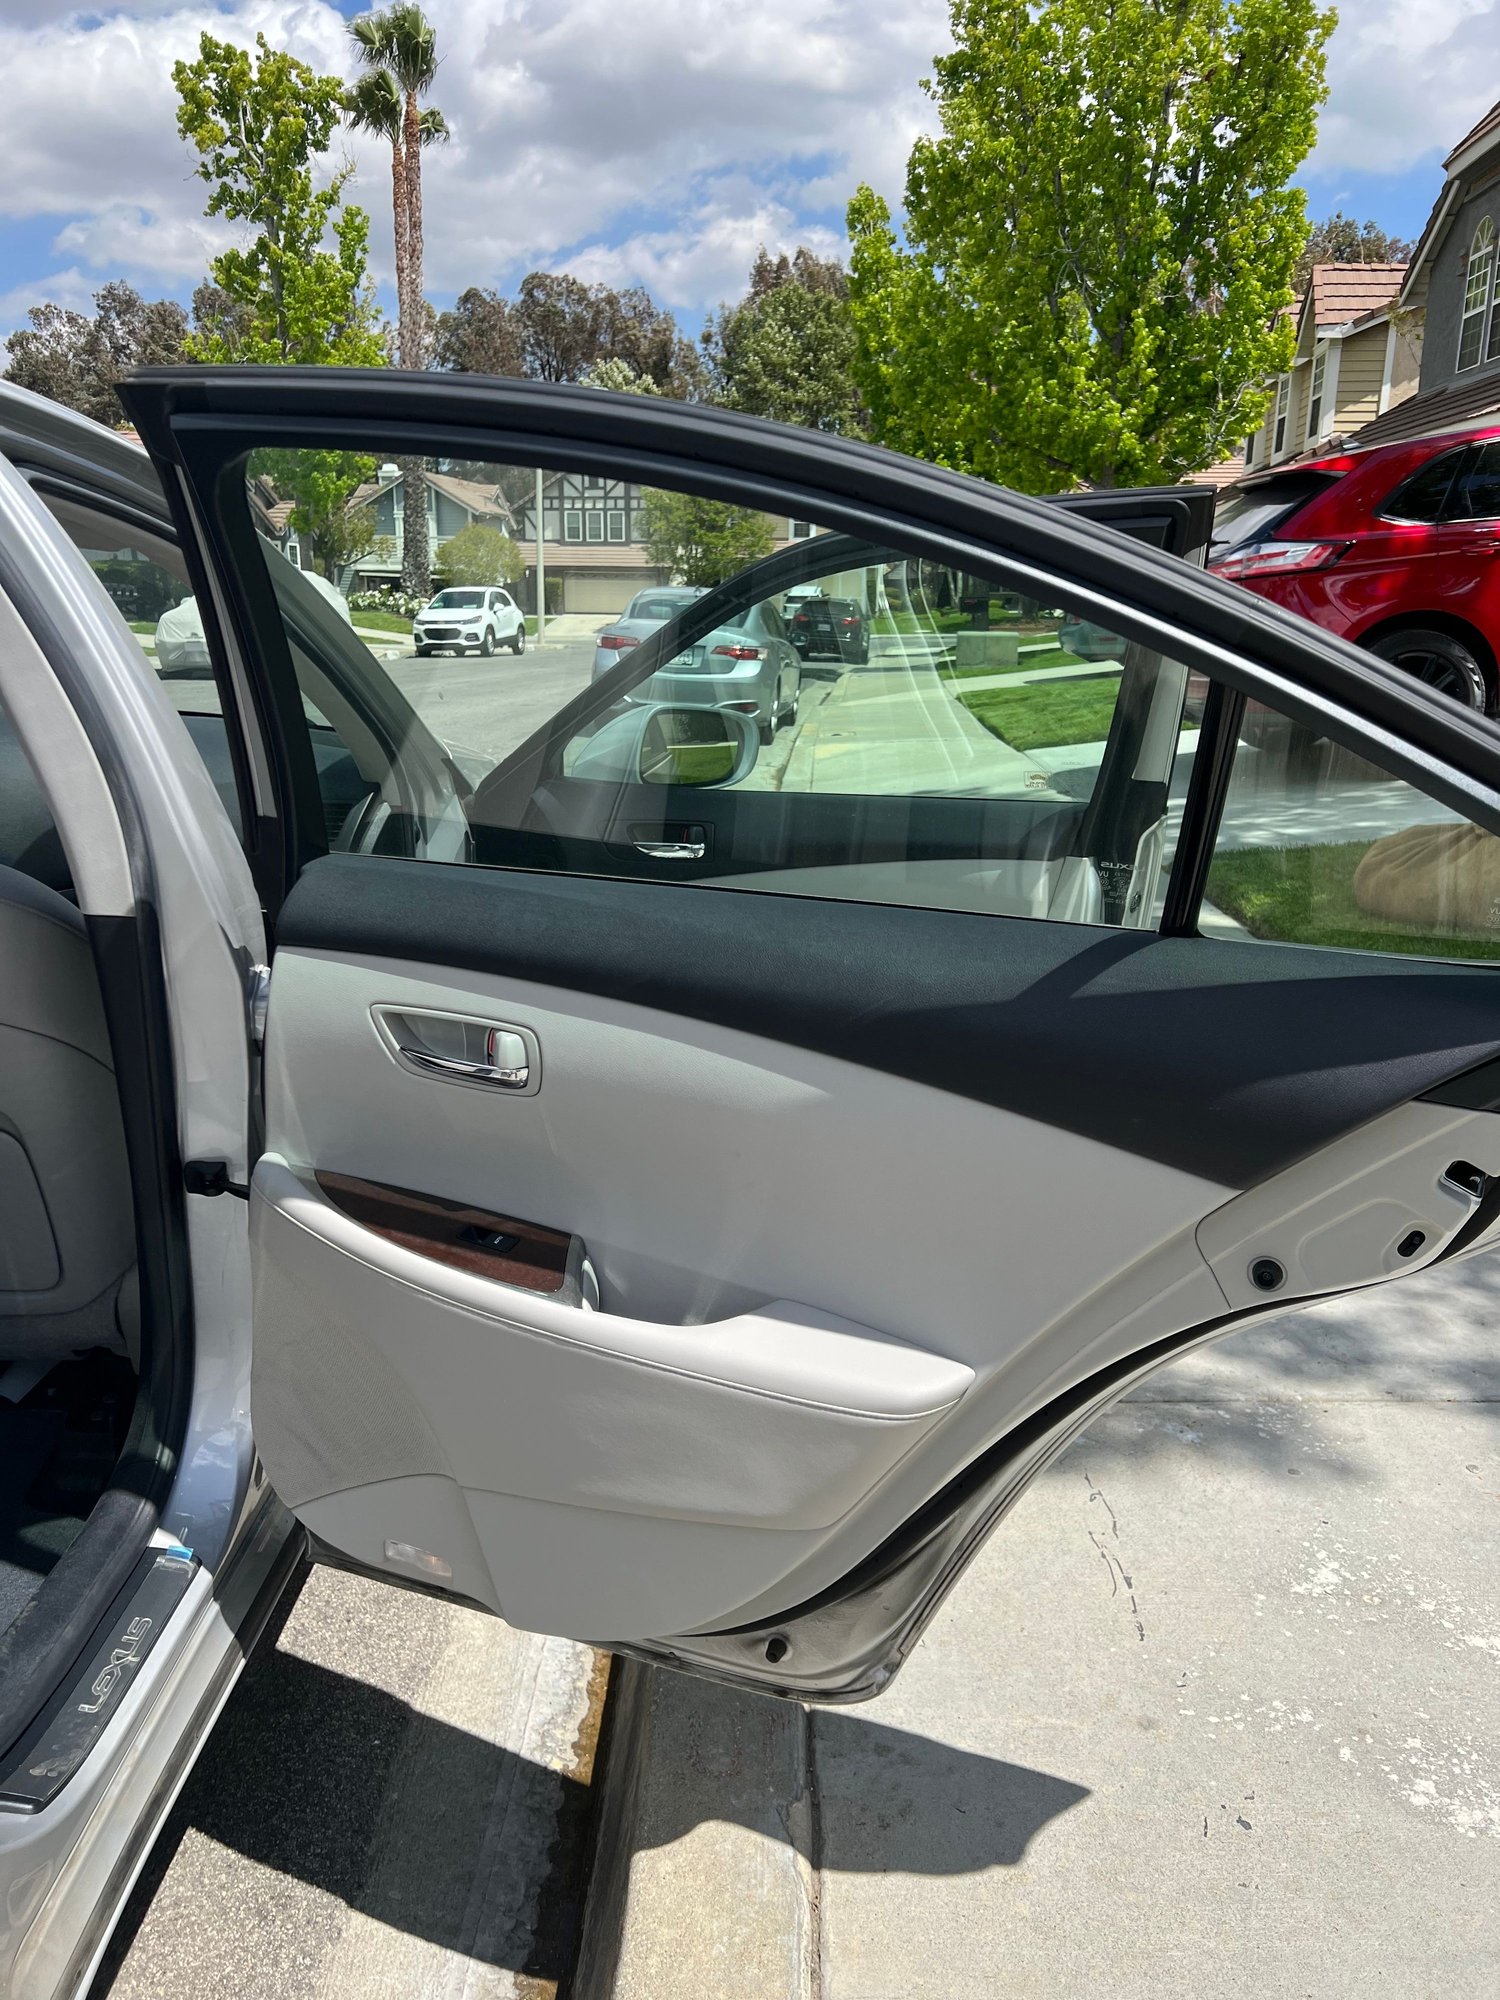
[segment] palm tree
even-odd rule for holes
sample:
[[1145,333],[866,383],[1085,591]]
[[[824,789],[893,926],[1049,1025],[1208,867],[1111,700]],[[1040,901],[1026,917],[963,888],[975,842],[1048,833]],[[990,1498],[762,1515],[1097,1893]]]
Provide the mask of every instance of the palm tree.
[[[425,367],[428,330],[423,294],[422,148],[450,136],[443,113],[419,102],[435,81],[437,66],[435,32],[418,5],[403,2],[349,23],[349,34],[364,73],[346,96],[346,111],[352,125],[386,139],[391,145],[394,243],[398,313],[398,360],[406,368]],[[429,584],[426,489],[421,460],[403,460],[403,589],[425,595]]]

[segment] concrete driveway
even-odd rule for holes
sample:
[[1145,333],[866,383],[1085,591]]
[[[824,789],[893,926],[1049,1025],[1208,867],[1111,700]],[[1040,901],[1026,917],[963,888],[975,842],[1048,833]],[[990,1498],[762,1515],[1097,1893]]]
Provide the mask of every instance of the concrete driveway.
[[948,1601],[895,1685],[873,1705],[813,1713],[661,1673],[646,1688],[622,1934],[592,1939],[594,1956],[617,1957],[619,2000],[1002,2000],[1002,1996],[1326,1996],[1494,1991],[1500,1835],[1500,1258],[1492,1256],[1263,1325],[1174,1365],[1104,1418],[1030,1490]]

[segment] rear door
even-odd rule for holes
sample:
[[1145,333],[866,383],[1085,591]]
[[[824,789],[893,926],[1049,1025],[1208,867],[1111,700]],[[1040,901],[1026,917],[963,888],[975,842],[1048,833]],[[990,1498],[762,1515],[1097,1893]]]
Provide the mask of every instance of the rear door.
[[[1046,506],[861,446],[643,399],[421,375],[192,370],[141,375],[125,391],[196,553],[211,645],[282,825],[283,876],[263,882],[275,937],[265,1061],[265,1152],[254,1174],[255,1436],[274,1483],[327,1551],[393,1580],[451,1592],[511,1619],[792,1694],[852,1699],[883,1686],[966,1559],[1046,1456],[1139,1372],[1254,1312],[1395,1277],[1482,1241],[1496,1209],[1500,930],[1482,888],[1500,821],[1500,731],[1161,550],[1202,543],[1203,501],[1182,491]],[[298,490],[302,455],[342,454],[352,493],[370,462],[424,455],[517,496],[587,479],[624,484],[627,538],[602,557],[568,541],[560,492],[546,570],[585,603],[674,580],[715,536],[720,580],[595,684],[590,632],[505,663],[419,660],[291,604],[247,494]],[[750,719],[714,700],[656,700],[657,674],[807,583],[862,605],[871,654],[805,677],[797,723],[760,745]],[[308,712],[355,735],[367,795],[334,824],[320,791]],[[1247,693],[1328,754],[1277,759],[1239,739]]]

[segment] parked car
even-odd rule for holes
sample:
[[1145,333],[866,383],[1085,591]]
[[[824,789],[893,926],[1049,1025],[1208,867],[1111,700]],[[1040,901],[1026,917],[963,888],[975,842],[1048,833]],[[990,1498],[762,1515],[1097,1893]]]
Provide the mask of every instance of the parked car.
[[776,604],[762,600],[674,653],[629,698],[726,708],[755,719],[762,741],[769,742],[778,729],[798,719],[801,689],[801,664]]
[[620,664],[621,658],[704,593],[702,589],[688,586],[655,586],[635,594],[619,618],[602,628],[596,636],[595,655],[592,672],[596,680]]
[[[1167,806],[1186,668],[1267,703],[1301,701],[1382,772],[1377,830],[1434,817],[1473,846],[1500,832],[1500,752],[1475,715],[1180,559],[1207,538],[1207,495],[1109,492],[1041,502],[831,436],[818,441],[818,489],[870,539],[825,535],[828,567],[960,564],[1155,636],[1122,662],[1119,729],[1093,686],[1089,784],[1064,795],[1040,760],[955,717],[943,686],[853,691],[796,783],[748,784],[774,680],[775,605],[807,555],[783,550],[679,614],[692,657],[660,673],[651,647],[602,684],[567,685],[529,736],[475,768],[310,580],[258,534],[241,467],[260,439],[315,452],[395,448],[509,463],[532,448],[668,489],[689,462],[724,500],[802,517],[807,433],[696,406],[440,372],[184,367],[127,377],[119,393],[148,447],[0,384],[0,1636],[0,1995],[67,2000],[90,1989],[114,1923],[191,1764],[303,1556],[785,1699],[863,1700],[886,1687],[988,1532],[1068,1439],[1150,1370],[1253,1316],[1384,1281],[1490,1244],[1500,1208],[1500,996],[1494,966],[1450,959],[1440,930],[1392,951],[1194,934],[1235,749],[1221,699],[1204,709],[1201,782]],[[212,682],[163,684],[90,564],[118,550],[213,585]]]
[[1500,425],[1491,420],[1463,431],[1339,453],[1249,476],[1219,509],[1209,565],[1220,575],[1399,665],[1422,681],[1476,711],[1495,713],[1500,694]]
[[1117,661],[1123,659],[1129,642],[1119,633],[1112,632],[1092,621],[1079,619],[1066,619],[1058,627],[1056,636],[1058,648],[1086,662]]
[[526,640],[525,617],[507,591],[498,587],[487,588],[450,586],[439,590],[417,614],[412,624],[415,653],[424,657],[438,651],[475,652],[489,658],[503,642],[517,656],[524,653]]
[[868,624],[864,612],[854,599],[818,596],[788,605],[787,627],[792,644],[802,661],[828,657],[856,664],[867,663],[870,653]]
[[[195,597],[187,596],[164,613],[157,622],[153,642],[159,672],[170,678],[211,679],[214,671],[200,611]],[[309,585],[327,602],[346,623],[352,623],[348,600],[336,586],[315,572],[303,572]]]

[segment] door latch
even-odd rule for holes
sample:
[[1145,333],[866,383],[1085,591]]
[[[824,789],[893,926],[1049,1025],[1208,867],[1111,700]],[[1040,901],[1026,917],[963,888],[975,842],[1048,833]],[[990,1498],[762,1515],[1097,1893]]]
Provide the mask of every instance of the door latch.
[[224,1159],[211,1160],[193,1160],[185,1164],[183,1171],[184,1187],[188,1193],[213,1197],[226,1193],[243,1200],[248,1200],[250,1191],[247,1185],[231,1181],[229,1164]]

